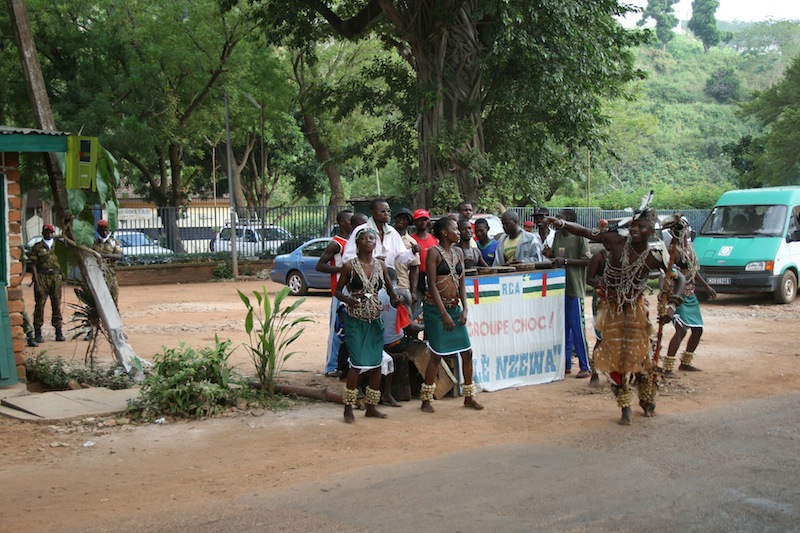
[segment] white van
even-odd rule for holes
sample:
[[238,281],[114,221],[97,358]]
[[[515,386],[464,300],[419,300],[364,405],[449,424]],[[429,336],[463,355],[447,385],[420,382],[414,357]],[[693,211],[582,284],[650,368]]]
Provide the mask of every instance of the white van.
[[777,303],[789,303],[795,299],[797,292],[800,257],[800,187],[796,186],[729,191],[722,195],[703,225],[694,241],[694,246],[699,260],[701,276],[719,293],[772,293]]

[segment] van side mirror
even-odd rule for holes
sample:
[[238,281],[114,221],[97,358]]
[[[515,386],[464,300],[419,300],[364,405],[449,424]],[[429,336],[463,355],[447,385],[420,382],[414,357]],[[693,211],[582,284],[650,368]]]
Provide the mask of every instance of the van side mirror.
[[786,242],[795,242],[800,241],[800,230],[796,230],[794,231],[788,235],[787,234]]

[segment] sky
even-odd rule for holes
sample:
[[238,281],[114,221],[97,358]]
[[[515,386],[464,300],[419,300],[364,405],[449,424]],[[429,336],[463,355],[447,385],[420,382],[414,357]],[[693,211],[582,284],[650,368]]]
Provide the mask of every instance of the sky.
[[[762,21],[771,19],[776,20],[787,19],[800,20],[800,0],[719,0],[720,5],[716,13],[716,19],[724,21]],[[676,16],[681,20],[688,20],[691,16],[691,8],[692,0],[680,0],[674,7]],[[642,7],[647,6],[647,0],[624,0],[620,3],[628,3]],[[640,17],[640,14],[627,19],[624,23],[625,26],[633,26]]]

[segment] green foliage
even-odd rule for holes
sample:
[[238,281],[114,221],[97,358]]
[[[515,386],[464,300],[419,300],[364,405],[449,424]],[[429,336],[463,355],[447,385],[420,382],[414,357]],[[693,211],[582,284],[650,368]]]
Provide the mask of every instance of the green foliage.
[[710,47],[715,46],[720,42],[720,36],[716,24],[715,13],[719,6],[719,0],[693,0],[692,5],[692,16],[689,21],[688,27],[702,42],[706,53]]
[[230,260],[225,260],[217,263],[217,264],[213,271],[213,277],[216,279],[229,279],[233,278],[232,263]]
[[706,83],[705,92],[718,102],[723,104],[739,100],[741,83],[739,78],[733,69],[726,68],[714,71]]
[[29,380],[40,383],[49,390],[67,390],[72,381],[82,385],[96,387],[106,387],[113,390],[131,388],[134,384],[133,379],[121,367],[111,368],[97,368],[73,367],[60,358],[52,359],[43,352],[35,357],[30,357],[25,359],[26,373]]
[[674,13],[674,6],[679,0],[648,0],[647,5],[642,14],[641,20],[637,22],[637,26],[643,26],[647,23],[648,19],[653,19],[656,23],[656,37],[661,44],[665,45],[675,37],[673,29],[678,25],[678,19]]
[[196,350],[181,343],[178,348],[164,348],[163,353],[155,356],[155,363],[142,382],[140,394],[128,409],[139,413],[144,418],[162,415],[185,417],[196,417],[211,416],[223,410],[233,402],[238,394],[231,386],[231,371],[227,364],[231,351],[231,340],[220,341],[215,335],[215,346]]
[[800,144],[800,54],[793,61],[782,80],[756,96],[754,100],[743,107],[743,115],[757,118],[766,132],[759,138],[749,139],[744,136],[737,145],[730,145],[734,164],[740,173],[741,183],[767,185],[783,185],[800,183],[800,155],[797,149]]
[[288,307],[280,307],[290,291],[287,286],[276,294],[273,303],[264,286],[262,292],[254,291],[255,305],[251,303],[250,298],[241,291],[237,291],[247,310],[245,321],[245,329],[251,341],[246,347],[251,356],[261,388],[270,398],[274,397],[274,385],[286,361],[292,356],[294,352],[286,353],[287,348],[304,332],[304,327],[297,328],[300,324],[312,321],[308,316],[290,317],[306,299],[298,299]]

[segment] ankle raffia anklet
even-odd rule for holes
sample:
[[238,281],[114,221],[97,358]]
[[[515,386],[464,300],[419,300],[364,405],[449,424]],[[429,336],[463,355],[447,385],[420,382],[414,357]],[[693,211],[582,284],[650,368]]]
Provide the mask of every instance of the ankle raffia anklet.
[[377,405],[380,401],[380,397],[381,395],[380,390],[373,389],[367,385],[366,390],[366,405]]
[[433,400],[434,392],[436,388],[436,384],[430,384],[430,385],[423,383],[421,387],[420,398],[423,401],[429,401]]
[[345,386],[342,397],[344,405],[355,406],[357,402],[358,393],[358,389],[350,389]]
[[470,383],[472,384],[464,385],[463,388],[463,393],[465,397],[474,397],[476,394],[476,387],[474,383]]
[[619,408],[631,407],[631,390],[628,388],[618,387],[616,397]]

